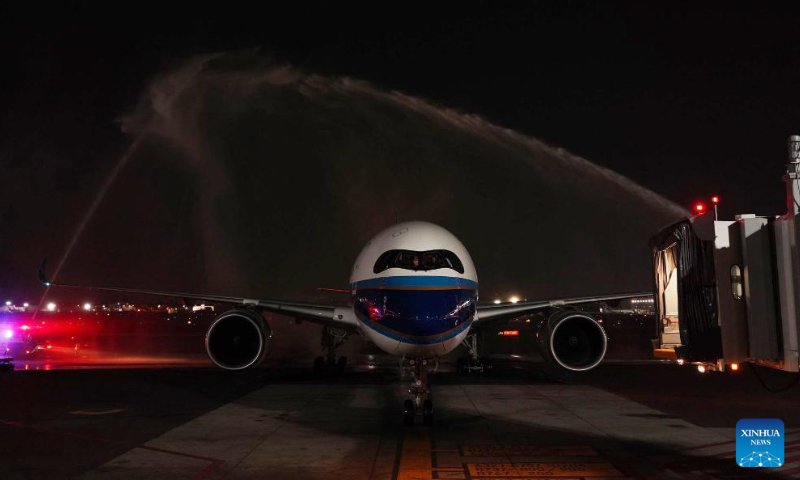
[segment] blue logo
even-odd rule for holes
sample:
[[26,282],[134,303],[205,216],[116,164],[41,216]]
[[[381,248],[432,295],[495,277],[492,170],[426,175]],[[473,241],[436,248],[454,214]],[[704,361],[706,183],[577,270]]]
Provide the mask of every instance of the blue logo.
[[737,464],[742,467],[779,467],[783,465],[784,459],[784,423],[778,419],[742,419],[737,423],[736,458]]

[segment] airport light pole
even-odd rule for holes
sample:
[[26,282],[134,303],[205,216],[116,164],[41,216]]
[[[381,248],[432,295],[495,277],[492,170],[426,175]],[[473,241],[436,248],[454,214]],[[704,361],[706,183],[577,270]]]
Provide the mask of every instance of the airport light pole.
[[714,195],[716,196],[712,196],[711,200],[713,205],[714,205],[715,221],[719,220],[718,219],[718,212],[719,196]]

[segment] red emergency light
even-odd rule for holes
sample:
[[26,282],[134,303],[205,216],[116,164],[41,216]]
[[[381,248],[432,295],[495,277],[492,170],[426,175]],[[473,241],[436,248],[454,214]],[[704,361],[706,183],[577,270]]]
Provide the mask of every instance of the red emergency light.
[[694,209],[696,213],[700,214],[705,212],[705,205],[701,203],[697,203]]
[[712,204],[716,205],[719,204],[720,198],[719,200],[719,196],[712,196],[711,199]]

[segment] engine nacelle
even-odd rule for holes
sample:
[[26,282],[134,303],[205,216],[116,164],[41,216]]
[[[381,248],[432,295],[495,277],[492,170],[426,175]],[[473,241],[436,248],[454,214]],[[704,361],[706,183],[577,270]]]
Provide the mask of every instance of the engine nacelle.
[[269,326],[258,311],[247,309],[236,308],[223,313],[214,320],[208,329],[205,341],[207,353],[212,362],[221,368],[228,370],[242,370],[258,364],[268,353],[270,340],[272,335]]
[[573,372],[579,372],[591,370],[601,363],[606,353],[607,347],[607,336],[602,326],[589,314],[573,310],[565,310],[553,313],[547,320],[539,334],[542,349],[543,357],[551,361],[561,368]]

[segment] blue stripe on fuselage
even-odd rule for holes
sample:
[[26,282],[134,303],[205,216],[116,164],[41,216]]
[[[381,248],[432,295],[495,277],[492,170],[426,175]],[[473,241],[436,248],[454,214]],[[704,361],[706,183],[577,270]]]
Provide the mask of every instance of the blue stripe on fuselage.
[[477,296],[477,282],[453,277],[429,276],[403,276],[401,277],[386,277],[353,283],[353,307],[358,318],[367,326],[385,336],[407,343],[422,345],[441,342],[454,337],[469,327],[475,315]]
[[361,323],[383,335],[398,341],[405,343],[417,345],[428,345],[443,342],[452,338],[463,332],[466,329],[470,327],[472,320],[464,323],[443,335],[432,338],[416,338],[407,336],[399,332],[394,331],[384,327],[367,319]]
[[409,287],[470,288],[477,290],[477,282],[467,279],[454,277],[438,276],[429,276],[390,276],[370,279],[354,282],[351,286],[352,289],[389,287]]

